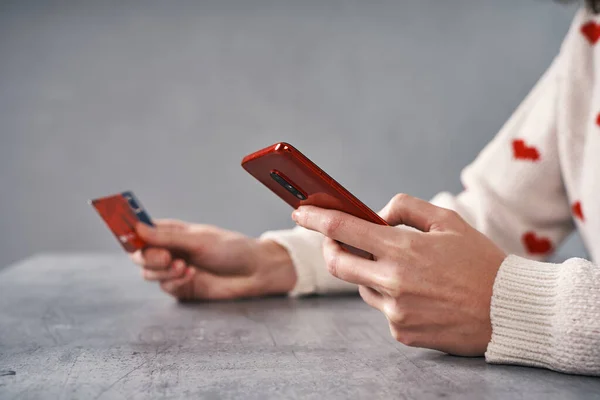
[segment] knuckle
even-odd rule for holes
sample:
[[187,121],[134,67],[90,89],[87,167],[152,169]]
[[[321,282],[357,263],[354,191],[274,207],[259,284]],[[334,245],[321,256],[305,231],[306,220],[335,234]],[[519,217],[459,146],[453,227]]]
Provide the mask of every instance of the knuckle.
[[391,203],[391,205],[395,207],[406,202],[409,197],[410,196],[404,193],[397,193],[392,199],[390,203]]
[[444,208],[440,208],[435,215],[432,225],[441,230],[445,230],[445,228],[462,229],[461,226],[462,226],[461,221],[464,221],[460,215],[456,211]]
[[402,341],[402,340],[404,336],[403,332],[399,329],[390,324],[390,332],[393,338],[398,342],[404,343]]
[[182,268],[174,272],[175,276],[175,278],[179,278],[184,279],[188,278],[190,276],[186,267],[182,267]]
[[460,219],[459,215],[456,211],[448,209],[441,209],[440,213],[440,217],[443,221],[448,222],[453,222]]
[[406,331],[392,325],[391,324],[390,330],[393,337],[396,341],[410,347],[418,347],[418,341],[416,335],[412,333]]
[[326,259],[326,265],[329,273],[335,277],[339,277],[339,253],[336,251],[330,251]]
[[392,274],[389,275],[384,277],[383,276],[381,284],[389,294],[395,297],[396,297],[396,295],[400,290],[401,285],[400,281],[397,277]]
[[384,313],[386,317],[390,323],[396,326],[402,326],[406,325],[409,315],[408,310],[404,307],[396,302],[391,303],[387,303],[384,307]]
[[341,218],[337,216],[332,216],[327,218],[326,218],[323,223],[323,233],[327,236],[333,236],[339,231],[342,226],[343,223]]
[[406,293],[404,273],[404,269],[397,267],[392,269],[390,273],[383,277],[383,284],[388,293],[394,298],[401,297]]

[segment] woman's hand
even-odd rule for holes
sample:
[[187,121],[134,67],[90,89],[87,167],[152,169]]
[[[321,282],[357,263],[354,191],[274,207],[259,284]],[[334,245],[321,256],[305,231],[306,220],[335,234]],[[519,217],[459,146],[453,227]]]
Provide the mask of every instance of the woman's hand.
[[[306,206],[295,211],[292,217],[300,226],[320,232],[329,237],[325,242],[323,252],[330,273],[343,280],[359,285],[359,291],[365,302],[384,313],[388,320],[391,332],[395,339],[409,346],[431,348],[458,355],[474,356],[484,354],[491,337],[490,306],[495,276],[506,255],[491,240],[473,228],[453,211],[437,207],[423,200],[401,194],[394,197],[380,214],[390,225],[404,225],[415,227],[418,231],[376,225],[342,212]],[[369,260],[344,251],[336,240],[374,254],[376,260]]]
[[286,249],[274,242],[257,240],[238,233],[225,230],[212,226],[202,225],[170,220],[158,220],[154,229],[142,223],[138,224],[137,231],[150,247],[134,253],[132,259],[142,267],[142,275],[146,280],[159,282],[161,289],[180,300],[208,299],[212,300],[259,296],[286,293],[293,289],[296,279],[295,269]]

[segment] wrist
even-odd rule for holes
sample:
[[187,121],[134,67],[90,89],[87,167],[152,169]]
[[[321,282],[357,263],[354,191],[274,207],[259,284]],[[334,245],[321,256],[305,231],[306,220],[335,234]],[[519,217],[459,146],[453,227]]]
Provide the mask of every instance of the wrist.
[[263,281],[264,290],[265,294],[282,294],[290,292],[295,286],[297,281],[297,277],[293,262],[287,249],[271,239],[256,239],[257,247],[257,257],[254,259],[256,264],[254,269],[257,273],[258,277]]

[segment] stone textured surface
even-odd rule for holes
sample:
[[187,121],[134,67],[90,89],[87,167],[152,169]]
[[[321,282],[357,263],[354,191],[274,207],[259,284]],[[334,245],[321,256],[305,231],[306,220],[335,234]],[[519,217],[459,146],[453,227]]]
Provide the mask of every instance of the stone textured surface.
[[0,274],[0,398],[122,399],[161,398],[251,399],[310,398],[362,398],[553,399],[600,398],[600,379],[565,375],[544,370],[518,367],[487,365],[482,358],[458,358],[431,351],[404,347],[390,338],[384,318],[355,297],[312,298],[297,300],[282,298],[228,302],[179,304],[159,292],[158,288],[141,280],[135,267],[123,256],[97,255],[47,255],[32,258],[4,269]]

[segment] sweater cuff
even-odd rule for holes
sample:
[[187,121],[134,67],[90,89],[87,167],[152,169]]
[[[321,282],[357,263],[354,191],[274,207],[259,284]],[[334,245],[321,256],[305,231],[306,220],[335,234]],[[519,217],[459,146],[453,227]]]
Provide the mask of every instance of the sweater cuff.
[[280,231],[270,231],[263,233],[260,237],[261,240],[271,240],[279,244],[287,250],[293,263],[297,278],[296,285],[289,293],[290,296],[295,297],[316,292],[316,278],[314,268],[311,268],[311,256],[314,250],[310,245],[306,243],[306,239],[299,237],[298,233],[294,230],[282,230]]
[[511,255],[505,259],[499,270],[494,284],[491,308],[492,337],[485,354],[487,363],[514,364],[550,368],[557,363],[550,351],[554,346],[553,332],[553,320],[556,312],[557,298],[557,287],[559,283],[559,268],[552,264],[534,261]]

